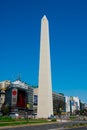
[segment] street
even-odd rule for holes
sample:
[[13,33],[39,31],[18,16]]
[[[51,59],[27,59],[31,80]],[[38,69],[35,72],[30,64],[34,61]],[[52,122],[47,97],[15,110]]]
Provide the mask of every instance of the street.
[[[64,129],[67,130],[87,130],[87,127],[82,127],[84,128],[78,128],[68,129]],[[64,130],[63,128],[62,130]],[[57,128],[57,130],[58,130],[58,129]]]
[[[16,127],[12,127],[8,128],[10,127],[6,128],[0,128],[2,130],[65,130],[63,129],[68,130],[87,130],[87,127],[78,128],[68,129],[63,128],[66,126],[72,126],[70,125],[75,124],[79,122],[69,122],[67,123],[61,123],[47,124],[42,125],[28,126],[22,126]],[[84,121],[84,123],[85,123],[85,122]]]

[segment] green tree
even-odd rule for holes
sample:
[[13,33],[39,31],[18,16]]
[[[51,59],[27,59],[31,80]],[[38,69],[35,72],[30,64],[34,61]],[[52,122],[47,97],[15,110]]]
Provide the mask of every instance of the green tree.
[[1,108],[1,113],[2,111],[3,115],[8,115],[9,111],[9,106],[8,105],[4,103]]
[[53,103],[54,115],[56,112],[57,115],[61,115],[61,112],[64,110],[65,106],[65,102],[63,100],[59,100],[57,99],[53,101]]

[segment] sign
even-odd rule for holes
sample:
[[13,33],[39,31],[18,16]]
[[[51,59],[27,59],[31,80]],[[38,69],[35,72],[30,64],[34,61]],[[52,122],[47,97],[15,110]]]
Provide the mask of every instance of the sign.
[[12,94],[14,97],[17,93],[17,91],[15,90],[14,91],[13,89]]
[[17,104],[17,89],[12,89],[12,104],[13,106]]

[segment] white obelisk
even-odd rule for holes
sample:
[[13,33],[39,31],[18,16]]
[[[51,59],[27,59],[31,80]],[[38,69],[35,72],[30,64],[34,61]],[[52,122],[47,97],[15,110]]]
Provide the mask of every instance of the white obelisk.
[[38,94],[38,107],[37,114],[38,118],[47,118],[51,115],[53,115],[53,106],[52,91],[51,75],[51,69],[50,54],[50,49],[49,34],[49,26],[48,21],[46,17],[47,16],[43,16],[42,20],[41,21],[41,32],[40,47],[40,56],[39,71],[39,79]]

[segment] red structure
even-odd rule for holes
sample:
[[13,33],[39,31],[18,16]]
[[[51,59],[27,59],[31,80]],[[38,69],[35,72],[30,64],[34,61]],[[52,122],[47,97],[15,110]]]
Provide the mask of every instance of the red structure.
[[26,95],[25,91],[19,90],[18,91],[17,103],[17,107],[27,108],[26,107]]

